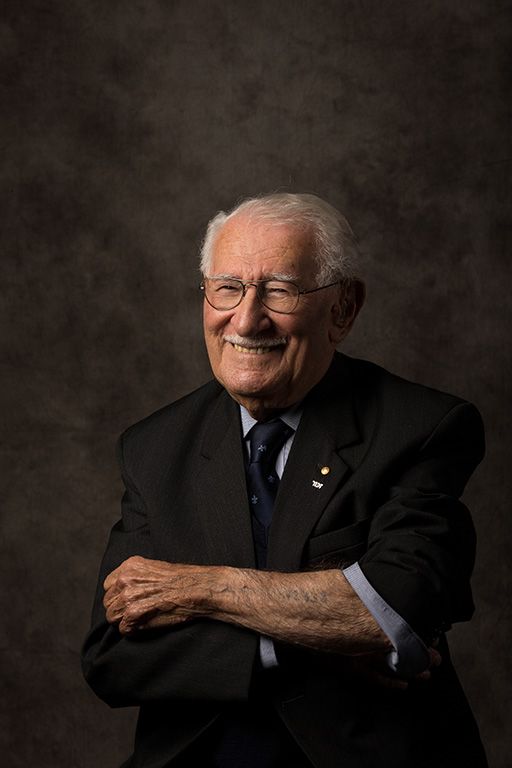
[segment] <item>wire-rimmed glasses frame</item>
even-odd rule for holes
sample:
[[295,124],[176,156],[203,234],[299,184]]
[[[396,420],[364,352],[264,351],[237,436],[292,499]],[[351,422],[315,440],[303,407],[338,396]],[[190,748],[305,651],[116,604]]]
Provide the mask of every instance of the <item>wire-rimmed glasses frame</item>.
[[257,297],[261,304],[272,311],[283,314],[290,314],[294,312],[299,304],[300,296],[313,293],[340,284],[339,280],[311,289],[301,289],[294,281],[272,278],[260,280],[244,281],[237,278],[211,277],[204,277],[203,281],[200,286],[206,300],[213,308],[219,311],[228,311],[236,308],[242,301],[249,286],[255,287]]

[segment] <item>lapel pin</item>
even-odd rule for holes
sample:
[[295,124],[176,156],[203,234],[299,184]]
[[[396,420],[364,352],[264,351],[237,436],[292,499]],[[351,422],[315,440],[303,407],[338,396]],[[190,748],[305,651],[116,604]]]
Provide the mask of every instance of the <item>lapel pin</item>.
[[330,472],[330,467],[328,466],[323,466],[320,470],[321,474],[324,475],[324,476],[329,474]]

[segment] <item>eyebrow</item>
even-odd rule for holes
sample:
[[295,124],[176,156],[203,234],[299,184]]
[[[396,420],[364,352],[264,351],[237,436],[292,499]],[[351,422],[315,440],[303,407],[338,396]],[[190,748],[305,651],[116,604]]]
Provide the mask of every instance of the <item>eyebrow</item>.
[[241,277],[231,274],[222,274],[209,275],[209,279],[231,279],[238,280],[244,282],[254,282],[256,283],[271,280],[277,280],[293,282],[297,282],[298,280],[297,276],[285,273],[272,273],[258,280],[250,281],[244,281]]

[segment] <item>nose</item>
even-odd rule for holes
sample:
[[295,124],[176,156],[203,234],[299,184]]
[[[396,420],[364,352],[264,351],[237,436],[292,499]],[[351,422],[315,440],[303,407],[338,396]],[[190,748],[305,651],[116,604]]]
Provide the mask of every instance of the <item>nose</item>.
[[235,308],[231,319],[231,323],[236,331],[241,336],[256,336],[267,330],[271,327],[272,323],[267,310],[257,297],[257,290],[255,285],[247,284],[243,298],[239,305]]

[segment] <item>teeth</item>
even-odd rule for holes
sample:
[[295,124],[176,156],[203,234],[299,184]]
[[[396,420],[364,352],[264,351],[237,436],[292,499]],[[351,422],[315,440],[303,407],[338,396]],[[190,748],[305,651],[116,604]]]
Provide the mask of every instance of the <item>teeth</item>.
[[236,351],[246,354],[252,354],[261,355],[271,351],[274,347],[244,347],[234,343],[233,346]]

